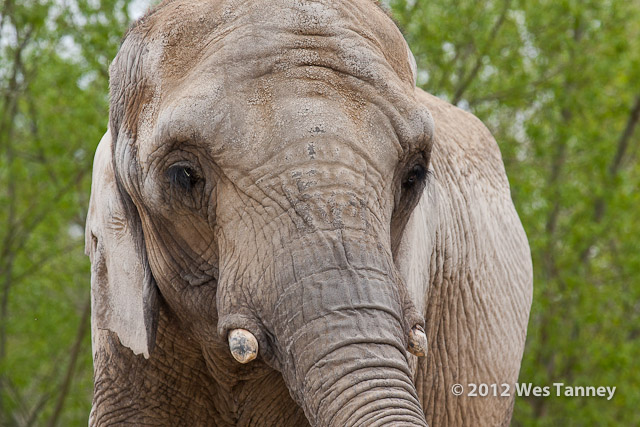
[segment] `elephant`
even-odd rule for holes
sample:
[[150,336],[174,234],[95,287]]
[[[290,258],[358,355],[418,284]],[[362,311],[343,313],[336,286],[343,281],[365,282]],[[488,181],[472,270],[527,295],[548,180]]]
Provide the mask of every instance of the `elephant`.
[[[86,229],[86,251],[91,260],[92,342],[95,386],[89,424],[258,426],[507,425],[511,417],[532,297],[532,263],[527,239],[513,202],[497,142],[478,118],[416,87],[416,62],[399,29],[381,6],[373,0],[188,0],[167,0],[158,5],[130,27],[110,68],[109,126],[96,151]],[[511,392],[471,398],[466,391],[470,384],[511,384]],[[466,390],[456,396],[456,383]]]

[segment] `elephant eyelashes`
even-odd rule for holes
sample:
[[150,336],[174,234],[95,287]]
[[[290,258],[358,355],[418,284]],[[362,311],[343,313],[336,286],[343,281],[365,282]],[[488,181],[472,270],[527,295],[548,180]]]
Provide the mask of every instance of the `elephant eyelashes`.
[[419,183],[424,181],[428,173],[427,168],[420,164],[415,164],[410,170],[407,176],[403,182],[403,188],[409,188],[413,187],[417,183]]
[[172,188],[179,188],[185,191],[190,191],[200,179],[196,171],[189,167],[180,165],[176,165],[168,168],[167,174],[170,184]]

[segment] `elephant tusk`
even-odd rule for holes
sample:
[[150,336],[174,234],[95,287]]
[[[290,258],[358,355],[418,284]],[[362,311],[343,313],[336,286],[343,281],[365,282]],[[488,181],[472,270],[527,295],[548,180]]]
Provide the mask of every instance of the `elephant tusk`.
[[247,363],[255,359],[258,354],[258,341],[252,333],[244,329],[232,329],[228,335],[228,341],[231,353],[235,360],[243,364]]
[[427,339],[426,334],[423,328],[419,325],[415,325],[411,330],[409,334],[408,347],[409,352],[419,357],[424,357],[427,353]]

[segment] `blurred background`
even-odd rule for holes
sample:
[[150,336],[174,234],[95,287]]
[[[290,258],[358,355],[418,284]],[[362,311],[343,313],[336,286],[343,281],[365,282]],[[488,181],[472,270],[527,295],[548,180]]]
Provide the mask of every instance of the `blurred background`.
[[[428,91],[480,117],[497,138],[511,184],[512,195],[530,241],[535,269],[535,291],[526,349],[519,380],[545,386],[559,381],[569,385],[617,386],[614,398],[517,398],[512,426],[601,425],[640,425],[640,308],[640,26],[640,0],[454,0],[389,0],[384,2],[405,34],[419,65],[418,84]],[[90,265],[83,253],[85,219],[94,151],[108,123],[108,66],[130,21],[144,13],[151,0],[0,0],[0,426],[86,426],[91,401],[92,379],[89,290]]]

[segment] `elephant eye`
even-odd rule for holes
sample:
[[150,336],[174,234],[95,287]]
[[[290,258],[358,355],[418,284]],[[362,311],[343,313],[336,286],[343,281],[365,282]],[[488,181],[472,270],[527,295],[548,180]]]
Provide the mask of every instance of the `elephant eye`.
[[421,164],[416,164],[410,169],[408,174],[403,182],[403,188],[411,188],[417,183],[424,181],[428,174],[426,167]]
[[182,165],[175,165],[168,168],[167,174],[171,187],[177,187],[187,191],[191,190],[200,179],[196,171],[192,168],[188,166]]

